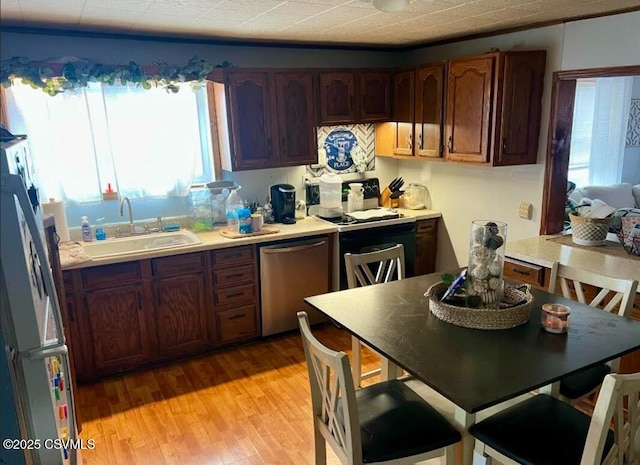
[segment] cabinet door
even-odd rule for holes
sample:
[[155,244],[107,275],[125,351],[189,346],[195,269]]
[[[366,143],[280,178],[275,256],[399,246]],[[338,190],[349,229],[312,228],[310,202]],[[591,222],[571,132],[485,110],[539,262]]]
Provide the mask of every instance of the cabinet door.
[[413,70],[395,73],[393,77],[393,119],[396,123],[396,132],[394,144],[394,154],[399,155],[413,155],[414,138],[413,127],[414,118],[415,84],[415,75]]
[[277,123],[279,138],[279,155],[278,166],[295,166],[318,163],[318,156],[316,132],[316,120],[314,110],[314,82],[312,73],[275,73],[275,87],[277,111]]
[[348,72],[332,72],[330,73],[321,73],[319,78],[320,84],[320,125],[330,125],[340,123],[356,123],[355,92],[355,78],[354,73]]
[[546,51],[532,51],[530,52],[508,52],[504,54],[503,69],[503,86],[499,129],[496,135],[494,165],[536,164],[541,114],[541,101],[543,88]]
[[85,295],[85,309],[89,319],[95,363],[98,375],[124,370],[138,366],[145,362],[149,354],[148,338],[143,313],[144,293],[142,283],[115,288],[87,291]]
[[176,357],[200,352],[208,345],[207,324],[207,307],[205,293],[205,282],[204,273],[200,273],[156,280],[153,287],[154,309],[158,347],[158,352],[161,356]]
[[67,341],[67,346],[71,340],[73,345],[69,347],[70,352],[73,363],[73,370],[76,378],[80,380],[89,379],[91,372],[91,350],[85,346],[82,336],[83,329],[81,320],[82,316],[79,311],[76,301],[76,295],[68,292],[65,296],[65,305],[68,324],[66,330],[68,330]]
[[416,255],[414,263],[414,276],[436,272],[437,238],[438,219],[427,220],[419,221],[416,226]]
[[277,150],[272,135],[271,121],[275,117],[272,113],[272,96],[269,90],[269,74],[265,72],[253,72],[231,71],[227,77],[227,85],[228,111],[232,150],[232,163],[234,169],[244,169],[267,168],[274,165],[273,155]]
[[360,103],[359,122],[363,123],[370,122],[374,122],[389,121],[391,117],[391,75],[386,72],[363,72],[360,76],[359,90],[360,96]]
[[418,156],[438,158],[442,156],[442,145],[441,141],[442,133],[443,76],[443,65],[438,65],[419,68],[416,72],[415,105],[415,143],[414,154]]
[[448,79],[446,125],[446,147],[445,156],[446,160],[482,163],[489,163],[489,150],[492,110],[495,53],[485,56],[466,59],[450,60],[448,68]]

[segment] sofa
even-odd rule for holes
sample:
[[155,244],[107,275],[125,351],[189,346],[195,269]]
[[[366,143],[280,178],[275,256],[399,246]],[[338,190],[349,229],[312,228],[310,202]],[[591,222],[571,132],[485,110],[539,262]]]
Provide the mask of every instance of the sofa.
[[605,186],[594,185],[575,188],[568,196],[567,202],[574,206],[589,204],[593,201],[597,199],[615,208],[614,218],[608,231],[616,233],[621,229],[621,218],[625,216],[640,216],[640,184],[633,186],[627,182]]

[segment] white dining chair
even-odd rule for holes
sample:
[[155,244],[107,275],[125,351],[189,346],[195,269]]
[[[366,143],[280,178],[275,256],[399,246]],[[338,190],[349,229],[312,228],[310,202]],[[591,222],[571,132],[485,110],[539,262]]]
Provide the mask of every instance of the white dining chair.
[[326,446],[327,442],[344,465],[382,464],[391,465],[407,465],[438,457],[444,457],[446,465],[454,465],[455,444],[461,440],[461,434],[436,410],[402,382],[396,379],[386,381],[356,390],[346,354],[329,349],[313,337],[306,312],[297,312],[309,376],[313,416],[315,455],[315,465],[326,465]]
[[605,377],[591,418],[568,404],[546,394],[541,394],[502,411],[470,427],[469,431],[476,439],[475,450],[487,459],[487,465],[494,459],[504,465],[547,465],[551,464],[572,465],[640,465],[640,373],[626,375],[610,374]]
[[[344,255],[348,288],[353,288],[384,283],[394,280],[403,279],[405,275],[405,266],[404,247],[401,243],[392,247],[367,253],[353,254],[348,252]],[[361,386],[362,381],[382,373],[380,367],[362,374],[362,349],[363,345],[369,350],[375,353],[372,349],[361,343],[358,338],[352,335],[352,353],[353,361],[352,365],[353,375],[357,387]],[[382,355],[378,355],[382,360]]]
[[[629,318],[634,301],[638,284],[636,280],[614,278],[556,263],[552,267],[548,292],[555,293],[559,281],[563,297]],[[616,373],[621,359],[616,359],[607,363],[603,363],[569,376],[562,378],[559,383],[559,398],[570,403],[574,403],[586,397],[594,392],[608,373]],[[596,288],[595,296],[591,299],[587,297],[588,291],[584,285]]]

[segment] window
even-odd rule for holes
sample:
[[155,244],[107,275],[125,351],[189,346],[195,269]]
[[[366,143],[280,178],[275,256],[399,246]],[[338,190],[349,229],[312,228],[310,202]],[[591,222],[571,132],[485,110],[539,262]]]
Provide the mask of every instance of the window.
[[69,204],[101,201],[101,195],[109,184],[123,196],[136,199],[185,195],[193,182],[203,182],[213,179],[212,150],[206,88],[194,91],[187,84],[176,94],[157,88],[146,90],[135,86],[109,85],[90,83],[88,87],[50,97],[43,92],[21,84],[15,85],[7,90],[7,111],[10,130],[15,133],[27,134],[41,188],[45,196],[58,198]]
[[571,141],[568,180],[574,182],[578,187],[586,185],[607,185],[621,182],[625,153],[625,137],[628,124],[633,77],[610,77],[612,78],[577,79],[574,106],[572,136]]

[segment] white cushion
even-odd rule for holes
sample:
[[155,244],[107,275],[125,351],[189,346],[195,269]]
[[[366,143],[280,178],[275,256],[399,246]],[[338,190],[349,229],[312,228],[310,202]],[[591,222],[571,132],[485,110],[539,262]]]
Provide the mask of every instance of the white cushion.
[[635,200],[635,206],[636,208],[640,208],[640,184],[638,184],[632,187],[632,194]]
[[636,206],[636,201],[632,192],[632,186],[628,183],[621,183],[607,186],[585,186],[580,189],[583,196],[594,200],[598,199],[615,208],[632,208]]

